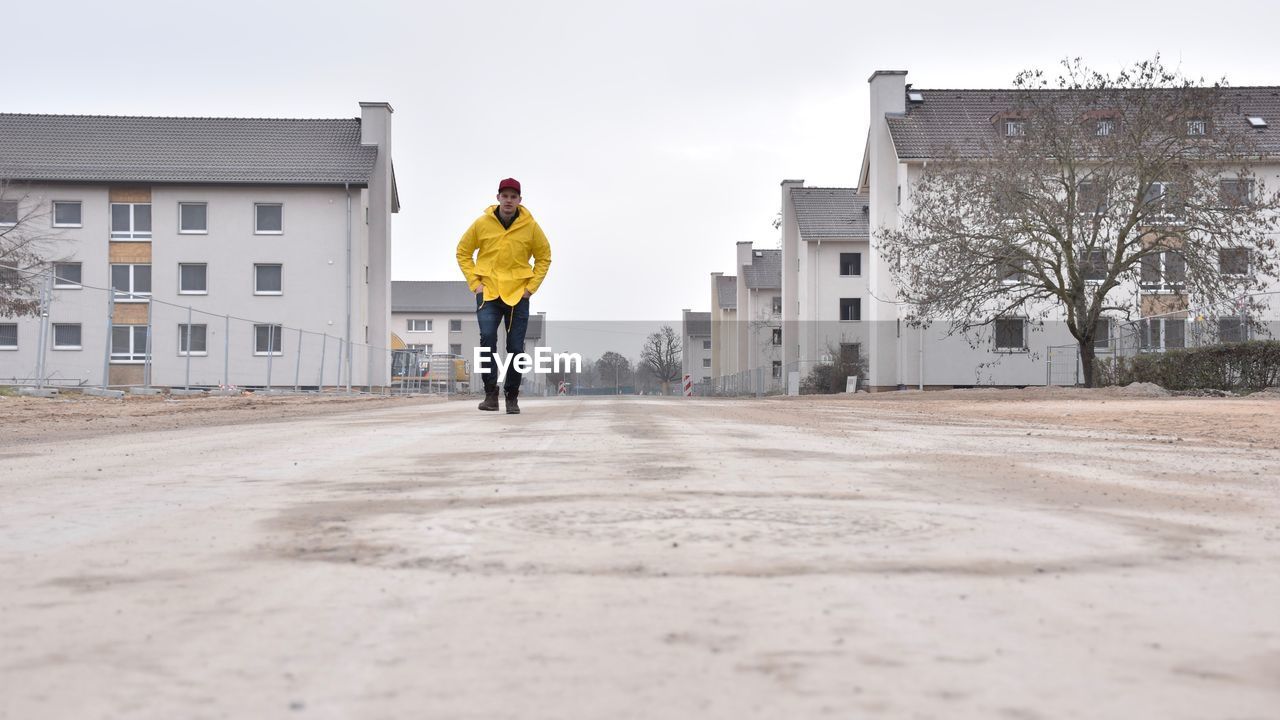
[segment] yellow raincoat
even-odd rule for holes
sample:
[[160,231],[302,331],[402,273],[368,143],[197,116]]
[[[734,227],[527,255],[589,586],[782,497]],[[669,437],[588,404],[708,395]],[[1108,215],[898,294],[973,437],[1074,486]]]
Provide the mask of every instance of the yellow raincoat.
[[[485,288],[483,300],[488,301],[500,298],[510,306],[515,306],[523,297],[524,292],[535,293],[545,278],[551,262],[550,246],[545,235],[526,206],[520,207],[518,216],[507,230],[495,215],[497,205],[492,205],[465,232],[458,244],[456,254],[457,261],[470,289],[475,293],[482,282]],[[531,257],[535,260],[533,267],[528,264]]]

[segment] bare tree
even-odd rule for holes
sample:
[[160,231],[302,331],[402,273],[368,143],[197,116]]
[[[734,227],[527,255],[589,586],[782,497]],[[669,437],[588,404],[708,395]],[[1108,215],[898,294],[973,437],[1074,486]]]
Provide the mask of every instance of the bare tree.
[[0,317],[36,316],[40,308],[39,289],[52,239],[46,204],[23,187],[10,181],[0,179]]
[[[1253,171],[1259,156],[1245,108],[1223,82],[1206,84],[1165,68],[1158,55],[1111,76],[1088,69],[1078,60],[1066,61],[1054,82],[1039,71],[1024,71],[1015,80],[1008,107],[991,118],[991,131],[929,162],[910,196],[911,206],[896,230],[877,233],[903,300],[912,305],[911,319],[917,323],[940,319],[972,339],[1001,318],[1016,315],[1039,327],[1049,318],[1062,318],[1079,347],[1086,385],[1093,386],[1094,341],[1101,317],[1131,317],[1139,287],[1157,287],[1207,314],[1240,313],[1234,301],[1265,286],[1276,269],[1274,240],[1280,199]],[[1249,311],[1261,311],[1262,301],[1250,302]]]
[[633,370],[629,359],[619,353],[607,350],[595,364],[596,373],[599,379],[600,387],[606,387],[613,386],[617,390],[632,383]]
[[682,345],[681,338],[670,325],[664,325],[660,330],[649,335],[641,351],[641,364],[649,374],[661,383],[663,395],[668,394],[672,381],[679,381],[682,368]]

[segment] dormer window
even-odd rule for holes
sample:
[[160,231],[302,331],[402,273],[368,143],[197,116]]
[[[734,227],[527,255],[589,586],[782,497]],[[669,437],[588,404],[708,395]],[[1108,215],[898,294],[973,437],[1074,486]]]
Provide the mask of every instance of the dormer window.
[[1115,130],[1115,121],[1112,119],[1098,119],[1095,124],[1095,135],[1099,137],[1104,137],[1111,136]]
[[1186,121],[1186,136],[1206,136],[1208,133],[1208,122],[1204,119],[1190,119]]
[[1006,137],[1024,137],[1026,133],[1025,121],[1016,119],[1008,119],[1004,121],[1004,133]]

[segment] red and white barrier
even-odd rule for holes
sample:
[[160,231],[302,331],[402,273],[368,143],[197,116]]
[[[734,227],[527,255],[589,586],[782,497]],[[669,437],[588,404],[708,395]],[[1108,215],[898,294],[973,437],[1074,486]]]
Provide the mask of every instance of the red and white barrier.
[[693,397],[693,383],[691,374],[683,374],[683,395],[686,397]]

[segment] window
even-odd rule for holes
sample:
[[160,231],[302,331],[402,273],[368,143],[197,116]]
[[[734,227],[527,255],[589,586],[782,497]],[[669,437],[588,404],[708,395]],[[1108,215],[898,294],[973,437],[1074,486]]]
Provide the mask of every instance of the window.
[[11,225],[16,225],[18,221],[18,202],[15,200],[0,200],[0,226]]
[[82,264],[78,262],[59,262],[54,264],[54,287],[65,289],[80,289],[82,281]]
[[703,340],[703,350],[712,350],[712,340]]
[[151,294],[151,266],[147,264],[112,264],[111,269],[111,278],[116,302],[146,302]]
[[842,298],[839,300],[840,316],[840,321],[857,321],[861,320],[861,303],[860,298]]
[[1174,251],[1165,252],[1147,255],[1140,259],[1140,288],[1147,290],[1175,290],[1180,288],[1185,284],[1186,270],[1186,260],[1181,254]]
[[1026,133],[1025,122],[1021,120],[1015,120],[1011,119],[1004,122],[1004,133],[1006,137],[1023,137]]
[[114,362],[125,363],[140,363],[145,362],[147,354],[148,334],[146,325],[116,325],[112,327],[110,360]]
[[1096,325],[1093,345],[1095,349],[1106,349],[1110,347],[1111,322],[1109,318],[1099,318]]
[[191,355],[207,356],[207,326],[203,324],[178,324],[179,345],[178,352],[181,356]]
[[1000,259],[998,262],[998,272],[1002,283],[1007,284],[1019,284],[1026,280],[1026,259]]
[[1266,120],[1260,116],[1247,116],[1247,120],[1250,126],[1255,129],[1261,129],[1265,128],[1269,125]]
[[254,264],[255,276],[254,295],[282,295],[282,264]]
[[[772,362],[772,379],[780,379],[782,374],[782,362],[776,360]],[[709,378],[704,378],[705,380],[709,380]]]
[[81,350],[81,325],[78,323],[56,323],[53,325],[54,333],[54,350]]
[[781,314],[782,310],[782,298],[779,296],[773,296],[771,302],[771,312],[774,314]]
[[18,327],[16,323],[0,323],[0,350],[16,350],[18,346]]
[[179,232],[183,234],[207,234],[208,227],[207,222],[207,203],[183,202],[179,204]]
[[1023,352],[1027,350],[1026,331],[1027,321],[1023,318],[998,318],[994,323],[996,351]]
[[420,353],[427,352],[428,345],[424,344],[406,344],[406,350],[416,353]]
[[0,288],[17,286],[23,282],[23,275],[19,270],[13,267],[0,266]]
[[1149,215],[1161,216],[1167,219],[1177,218],[1181,214],[1182,202],[1173,184],[1165,182],[1153,182],[1148,188],[1144,195],[1143,204]]
[[1076,202],[1077,211],[1082,215],[1092,216],[1105,213],[1108,208],[1105,190],[1101,183],[1093,181],[1084,181],[1079,183],[1077,187]]
[[1186,121],[1186,135],[1191,136],[1204,136],[1208,134],[1208,122],[1204,119],[1197,118],[1195,119],[1190,119]]
[[179,263],[179,294],[207,294],[207,265],[202,263]]
[[702,368],[711,368],[711,358],[702,358]]
[[462,328],[462,323],[461,319],[449,319],[449,332],[461,332]]
[[283,234],[283,221],[282,217],[283,207],[281,203],[256,203],[255,208],[255,234]]
[[151,203],[111,203],[111,240],[148,240],[152,237],[151,216]]
[[1251,204],[1253,193],[1253,180],[1249,178],[1224,178],[1219,180],[1219,195],[1221,204],[1225,207],[1242,207]]
[[254,354],[259,356],[274,355],[281,355],[283,329],[281,325],[275,324],[258,324],[254,325],[255,333],[255,339]]
[[1249,254],[1246,248],[1221,248],[1219,254],[1220,272],[1224,275],[1247,275],[1249,271]]
[[460,357],[462,354],[462,348],[461,344],[449,344],[449,355]]
[[909,102],[916,103],[920,103],[924,102],[924,97],[921,91],[915,90],[909,90],[907,93],[907,98]]
[[780,346],[782,343],[782,333],[780,328],[773,328],[772,331],[771,344],[774,346]]
[[1106,251],[1101,249],[1094,249],[1083,252],[1080,261],[1080,268],[1083,279],[1088,282],[1102,282],[1107,276],[1108,272]]
[[1150,350],[1154,351],[1170,349],[1180,349],[1185,347],[1185,332],[1186,324],[1184,319],[1166,318],[1151,318],[1140,321],[1140,346],[1142,350]]
[[53,209],[53,227],[82,227],[82,206],[80,201],[55,201],[52,203]]
[[1226,317],[1218,319],[1218,340],[1222,343],[1227,343],[1242,342],[1247,340],[1247,328],[1239,317]]
[[859,363],[860,353],[860,344],[856,343],[841,343],[839,347],[839,355],[841,363],[847,365]]
[[433,354],[433,344],[429,343],[423,346],[426,354],[430,355]]
[[840,253],[839,259],[840,265],[840,276],[861,276],[861,253],[853,252],[855,253]]
[[407,322],[407,328],[408,332],[430,332],[432,329],[432,321],[428,319],[409,319]]
[[1114,133],[1115,127],[1115,121],[1112,119],[1100,119],[1096,121],[1095,128],[1095,135],[1099,137],[1105,137],[1110,136]]

